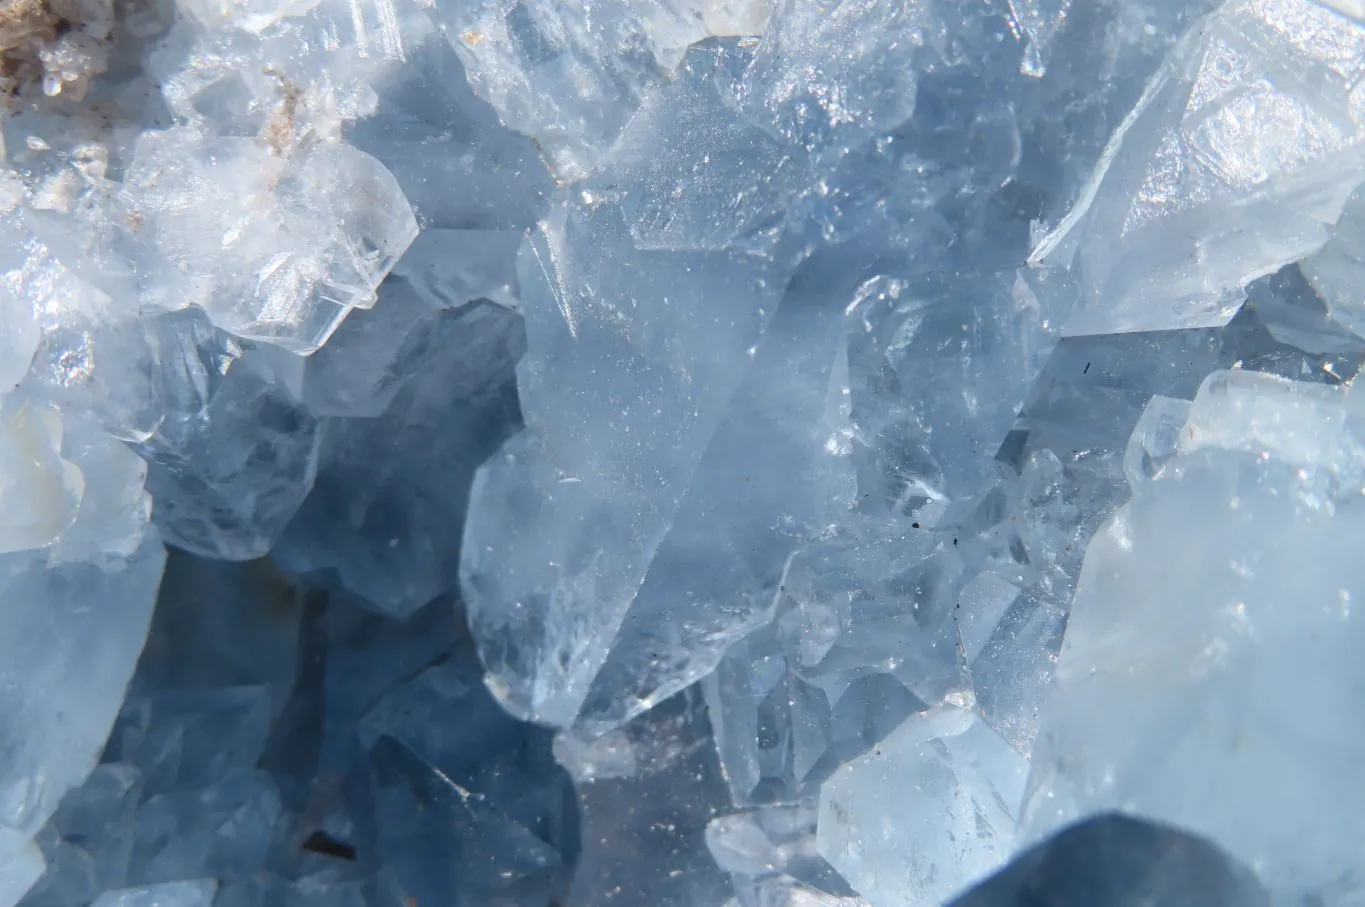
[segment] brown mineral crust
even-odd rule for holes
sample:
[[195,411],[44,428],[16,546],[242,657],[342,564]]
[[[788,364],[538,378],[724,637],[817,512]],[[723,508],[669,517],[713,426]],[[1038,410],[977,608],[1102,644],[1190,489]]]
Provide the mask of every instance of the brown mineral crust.
[[0,87],[6,94],[13,93],[25,81],[43,72],[39,56],[42,47],[55,40],[64,28],[63,20],[56,14],[45,0],[0,0]]

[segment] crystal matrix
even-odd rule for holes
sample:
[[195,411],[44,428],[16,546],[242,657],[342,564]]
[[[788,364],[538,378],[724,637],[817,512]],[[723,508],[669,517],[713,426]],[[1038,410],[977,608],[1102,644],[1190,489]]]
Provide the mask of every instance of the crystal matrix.
[[1337,0],[0,0],[0,615],[0,907],[918,907],[922,905],[1350,905],[1361,901],[1356,575],[1362,444],[1365,9]]

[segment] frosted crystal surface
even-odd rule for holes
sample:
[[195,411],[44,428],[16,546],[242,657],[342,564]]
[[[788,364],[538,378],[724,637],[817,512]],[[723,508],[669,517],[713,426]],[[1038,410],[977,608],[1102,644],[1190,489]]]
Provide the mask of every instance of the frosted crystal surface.
[[[243,338],[270,341],[305,354],[320,347],[352,308],[372,306],[377,285],[418,232],[416,222],[392,175],[375,158],[343,145],[319,145],[286,160],[251,139],[226,137],[209,142],[196,130],[187,127],[143,134],[137,142],[119,197],[140,236],[155,244],[175,271],[169,281],[186,287],[186,302],[201,305],[217,325]],[[341,196],[333,191],[337,184],[349,187]]]
[[468,69],[472,86],[491,103],[507,126],[533,137],[560,177],[573,180],[590,172],[649,91],[667,80],[690,45],[712,35],[746,35],[760,32],[772,0],[593,0],[585,4],[562,4],[548,0],[519,0],[513,3],[476,0],[468,3],[439,5],[436,19]]
[[91,562],[49,566],[40,552],[5,554],[2,565],[6,632],[3,659],[4,692],[0,700],[0,744],[6,754],[4,771],[0,776],[0,802],[4,826],[29,834],[36,832],[53,812],[66,791],[80,783],[96,763],[104,740],[119,708],[145,638],[165,554],[155,533],[150,531],[135,552],[106,566]]
[[[1309,0],[1250,0],[1226,3],[1185,37],[1114,136],[1081,202],[1034,251],[1034,259],[1078,256],[1087,300],[1066,325],[1072,334],[1168,329],[1222,324],[1237,310],[1243,285],[1321,248],[1358,179],[1361,133],[1360,97],[1356,87],[1365,32],[1360,25]],[[1248,219],[1259,224],[1254,236],[1233,226]]]
[[[821,797],[818,839],[820,851],[863,895],[878,905],[904,905],[941,902],[966,882],[986,874],[1004,862],[1013,844],[1016,820],[1029,764],[970,712],[950,707],[911,718],[872,752],[840,769],[824,786]],[[902,791],[895,815],[889,814],[883,802],[887,790]]]
[[[1274,889],[1301,893],[1327,890],[1358,864],[1340,842],[1352,836],[1355,810],[1332,807],[1352,787],[1359,742],[1352,729],[1332,717],[1354,674],[1351,531],[1354,501],[1349,489],[1360,468],[1352,393],[1241,372],[1219,372],[1205,380],[1180,434],[1176,452],[1134,488],[1134,500],[1115,516],[1091,545],[1072,610],[1057,678],[1056,701],[1036,751],[1027,822],[1032,835],[1093,810],[1115,808],[1179,825],[1209,836],[1248,864]],[[1257,788],[1280,804],[1273,822],[1244,796]],[[1312,658],[1323,670],[1300,671],[1303,658]],[[1289,689],[1300,706],[1276,704]],[[1309,556],[1315,567],[1306,573],[1293,566]],[[1160,757],[1145,748],[1160,739]],[[1315,740],[1311,749],[1290,741]]]

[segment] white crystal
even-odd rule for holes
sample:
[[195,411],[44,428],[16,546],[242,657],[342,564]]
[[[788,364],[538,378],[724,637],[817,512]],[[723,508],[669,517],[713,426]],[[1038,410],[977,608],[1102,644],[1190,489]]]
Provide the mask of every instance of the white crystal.
[[61,455],[82,475],[84,490],[74,521],[56,540],[48,552],[51,563],[71,563],[131,557],[142,543],[151,513],[151,500],[144,488],[147,471],[147,463],[126,446],[103,433],[80,424],[64,434]]
[[0,553],[15,552],[46,547],[55,541],[75,521],[85,488],[85,481],[79,467],[62,457],[63,426],[60,412],[44,403],[11,396],[0,401]]
[[417,233],[416,219],[391,174],[374,158],[346,145],[321,144],[285,159],[250,138],[207,138],[189,128],[143,133],[120,194],[138,228],[170,262],[165,279],[187,288],[186,302],[203,306],[217,326],[240,336],[275,343],[302,354],[319,348],[351,309],[373,305],[376,288]]

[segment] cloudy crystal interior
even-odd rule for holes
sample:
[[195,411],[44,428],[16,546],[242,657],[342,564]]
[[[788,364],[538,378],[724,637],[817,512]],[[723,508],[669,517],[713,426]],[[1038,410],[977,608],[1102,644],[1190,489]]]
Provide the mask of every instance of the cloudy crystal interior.
[[0,0],[0,907],[1359,907],[1365,900],[1365,561],[1365,256],[1365,4],[1355,0]]

